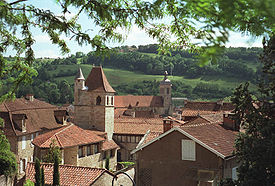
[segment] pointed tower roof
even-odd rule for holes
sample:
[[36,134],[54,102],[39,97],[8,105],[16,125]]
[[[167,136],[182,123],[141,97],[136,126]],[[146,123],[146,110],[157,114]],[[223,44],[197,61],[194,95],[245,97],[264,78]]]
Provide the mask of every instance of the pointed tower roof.
[[168,73],[166,70],[164,73],[164,79],[159,83],[162,84],[171,84],[171,81],[167,78],[168,74]]
[[75,78],[76,79],[81,79],[85,80],[85,79],[82,72],[81,68],[79,68],[78,72]]
[[101,66],[99,67],[93,67],[85,82],[85,84],[88,88],[88,91],[102,91],[107,92],[114,93],[115,91],[111,86],[108,81],[105,75]]

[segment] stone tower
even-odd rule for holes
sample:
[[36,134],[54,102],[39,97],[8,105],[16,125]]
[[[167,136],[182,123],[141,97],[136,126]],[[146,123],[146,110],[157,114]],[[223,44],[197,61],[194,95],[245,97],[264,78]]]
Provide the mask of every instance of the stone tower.
[[82,72],[81,68],[79,68],[78,72],[75,78],[74,87],[74,103],[76,106],[79,102],[79,96],[81,93],[81,91],[85,89],[85,79]]
[[75,116],[74,120],[75,124],[85,129],[96,129],[107,133],[108,139],[112,139],[113,132],[114,128],[114,95],[115,91],[110,85],[103,71],[102,67],[93,67],[85,82],[85,87],[82,83],[83,87],[78,84],[78,78],[75,79],[75,92],[78,91],[78,93],[75,93],[75,106],[74,104],[75,112]]
[[160,97],[161,95],[163,99],[164,113],[164,114],[171,115],[172,113],[172,105],[171,92],[172,88],[171,88],[172,86],[171,81],[167,78],[168,74],[166,70],[164,74],[164,78],[160,83]]

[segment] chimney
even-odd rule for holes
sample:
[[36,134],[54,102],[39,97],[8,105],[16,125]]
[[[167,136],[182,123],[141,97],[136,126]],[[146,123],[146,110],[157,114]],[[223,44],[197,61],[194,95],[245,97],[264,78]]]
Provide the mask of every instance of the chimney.
[[27,94],[25,98],[30,101],[33,101],[34,99],[34,95],[32,94]]
[[172,127],[173,129],[173,121],[171,119],[165,118],[163,120],[163,132],[165,132],[171,129]]
[[239,131],[239,125],[238,127],[234,119],[233,118],[234,114],[233,113],[229,113],[227,114],[223,114],[223,124],[225,127],[235,131]]

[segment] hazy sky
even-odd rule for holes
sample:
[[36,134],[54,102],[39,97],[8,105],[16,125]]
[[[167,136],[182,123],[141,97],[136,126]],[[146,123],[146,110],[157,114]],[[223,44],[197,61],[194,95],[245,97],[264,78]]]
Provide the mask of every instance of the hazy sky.
[[[37,29],[32,29],[33,34],[35,41],[33,48],[35,52],[35,57],[51,57],[49,58],[63,57],[60,52],[59,48],[55,45],[51,44],[51,42],[48,36]],[[143,45],[156,43],[156,41],[146,35],[145,32],[139,29],[134,25],[132,29],[128,34],[128,36],[124,43],[110,43],[111,47],[115,46],[128,45]],[[262,47],[261,40],[262,42],[262,38],[252,38],[248,36],[243,35],[239,33],[231,32],[230,35],[230,39],[229,43],[227,43],[226,47]],[[49,9],[56,13],[60,12],[60,8],[56,4],[54,0],[31,0],[27,3],[40,7],[44,9]],[[90,52],[93,49],[89,46],[80,46],[75,42],[64,37],[67,42],[71,52],[70,54],[66,54],[64,57],[68,55],[74,54],[79,51],[86,53]],[[92,24],[90,20],[85,16],[81,15],[79,21],[84,29],[84,30],[90,28]],[[7,53],[7,55],[14,55],[14,53],[11,49]],[[94,33],[98,32],[98,28],[94,28]],[[74,16],[73,12],[72,14],[67,16]]]

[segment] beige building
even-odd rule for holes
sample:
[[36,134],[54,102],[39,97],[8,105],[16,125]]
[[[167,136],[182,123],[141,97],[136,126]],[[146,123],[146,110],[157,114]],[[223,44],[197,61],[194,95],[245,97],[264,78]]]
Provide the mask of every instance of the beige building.
[[11,150],[16,156],[17,161],[18,165],[18,179],[22,178],[25,174],[27,162],[33,162],[34,156],[34,147],[31,142],[35,139],[34,138],[43,133],[51,130],[59,128],[67,124],[66,121],[66,111],[57,109],[59,108],[52,105],[34,98],[31,94],[25,97],[27,98],[19,98],[12,101],[6,101],[0,105],[0,117],[4,119],[4,125],[5,125],[3,129],[6,136],[9,141],[11,146]]
[[95,167],[99,168],[105,167],[106,162],[109,157],[109,167],[112,171],[116,169],[117,152],[118,147],[116,143],[112,140],[108,140],[106,133],[102,132],[83,129],[71,123],[71,124],[55,130],[50,131],[35,138],[32,143],[36,146],[34,155],[40,159],[44,159],[50,148],[50,146],[53,144],[61,149],[62,160],[61,164],[88,167]]

